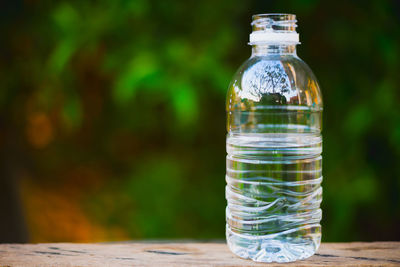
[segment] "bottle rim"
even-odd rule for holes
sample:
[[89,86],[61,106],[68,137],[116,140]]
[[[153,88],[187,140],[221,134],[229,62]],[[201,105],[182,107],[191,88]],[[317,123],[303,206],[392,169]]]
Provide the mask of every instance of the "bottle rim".
[[296,19],[296,15],[291,13],[258,13],[260,14],[256,14],[252,15],[252,19],[256,18],[254,17],[272,16],[285,16],[289,17],[289,16],[294,18],[295,19]]

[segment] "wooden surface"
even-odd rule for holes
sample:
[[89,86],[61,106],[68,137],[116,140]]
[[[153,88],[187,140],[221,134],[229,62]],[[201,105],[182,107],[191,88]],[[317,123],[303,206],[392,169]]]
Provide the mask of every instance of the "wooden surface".
[[233,255],[228,249],[225,243],[162,243],[141,242],[137,243],[109,243],[87,244],[58,243],[48,244],[6,244],[0,245],[0,266],[145,266],[254,266],[355,266],[400,266],[400,242],[347,243],[328,243],[322,244],[318,252],[309,259],[288,264],[263,264],[241,259]]

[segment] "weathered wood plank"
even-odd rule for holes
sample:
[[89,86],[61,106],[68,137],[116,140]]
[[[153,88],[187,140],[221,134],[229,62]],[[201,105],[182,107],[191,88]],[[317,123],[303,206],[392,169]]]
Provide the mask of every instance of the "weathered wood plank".
[[[61,243],[37,244],[6,244],[0,245],[0,266],[6,266],[164,266],[263,266],[263,264],[241,259],[232,254],[224,243],[188,243],[182,242],[160,243],[141,242],[137,243],[113,243],[83,244]],[[400,266],[400,242],[374,242],[370,243],[323,243],[317,254],[309,259],[283,265],[300,266]],[[266,266],[282,266],[282,264],[269,264]]]

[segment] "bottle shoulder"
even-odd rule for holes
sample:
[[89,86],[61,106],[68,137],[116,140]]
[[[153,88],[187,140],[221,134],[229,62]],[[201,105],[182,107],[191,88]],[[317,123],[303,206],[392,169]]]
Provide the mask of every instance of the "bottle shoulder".
[[308,107],[319,110],[322,110],[322,97],[319,84],[315,76],[308,65],[301,59],[295,55],[271,55],[267,56],[253,56],[246,60],[239,68],[235,74],[229,86],[227,98],[227,110],[240,109],[247,109],[265,105],[294,105]]

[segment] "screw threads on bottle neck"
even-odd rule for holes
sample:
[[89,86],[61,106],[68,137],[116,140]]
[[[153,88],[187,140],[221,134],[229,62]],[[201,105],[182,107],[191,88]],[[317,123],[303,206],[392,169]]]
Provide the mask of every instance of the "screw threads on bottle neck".
[[250,45],[267,44],[281,45],[282,44],[290,45],[294,45],[299,43],[299,36],[296,31],[297,23],[296,16],[292,14],[261,14],[257,15],[254,15],[252,23],[251,23],[253,31],[250,35]]

